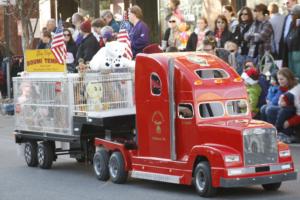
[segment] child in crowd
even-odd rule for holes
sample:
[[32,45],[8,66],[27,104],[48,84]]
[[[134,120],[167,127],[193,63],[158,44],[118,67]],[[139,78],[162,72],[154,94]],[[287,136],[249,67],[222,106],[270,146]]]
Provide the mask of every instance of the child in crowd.
[[279,106],[278,103],[280,95],[281,95],[289,89],[284,85],[280,85],[278,81],[277,74],[277,72],[273,72],[271,75],[271,79],[270,82],[271,84],[268,90],[266,101],[267,104],[263,105],[260,110],[260,119],[265,121],[269,121],[267,119],[268,113],[270,109],[273,109]]
[[231,53],[229,54],[228,58],[228,61],[229,65],[233,67],[239,75],[241,75],[243,71],[243,66],[244,62],[243,57],[239,54],[238,49],[238,44],[233,41],[227,41],[225,44],[224,48]]
[[252,63],[248,62],[247,65],[245,65],[244,71],[241,76],[244,80],[245,82],[251,108],[252,115],[254,118],[257,114],[259,110],[258,105],[259,98],[262,90],[259,84],[258,83],[259,73],[258,71],[253,64],[253,62],[251,66],[250,64]]

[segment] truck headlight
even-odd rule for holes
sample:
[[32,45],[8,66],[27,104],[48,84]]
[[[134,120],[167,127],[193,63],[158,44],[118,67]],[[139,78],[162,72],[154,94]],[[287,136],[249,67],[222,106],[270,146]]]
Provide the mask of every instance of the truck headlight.
[[284,151],[279,151],[279,156],[282,157],[290,157],[291,155],[290,150],[282,150]]
[[226,155],[225,158],[225,162],[228,163],[239,162],[240,160],[240,156],[238,155]]

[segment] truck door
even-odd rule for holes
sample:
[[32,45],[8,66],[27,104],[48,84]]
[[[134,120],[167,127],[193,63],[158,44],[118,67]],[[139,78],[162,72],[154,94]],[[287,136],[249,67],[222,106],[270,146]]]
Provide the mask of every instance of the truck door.
[[156,157],[169,159],[171,155],[170,140],[170,114],[169,109],[168,74],[167,66],[157,62],[152,59],[146,59],[141,63],[138,56],[137,60],[136,71],[136,108],[137,112],[136,116],[137,118],[138,150],[140,156],[151,157]]

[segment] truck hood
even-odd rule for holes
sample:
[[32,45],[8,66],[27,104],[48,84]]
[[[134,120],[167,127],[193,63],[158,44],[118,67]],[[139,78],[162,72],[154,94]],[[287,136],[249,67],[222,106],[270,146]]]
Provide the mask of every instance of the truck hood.
[[251,128],[257,128],[262,127],[266,128],[270,128],[274,127],[270,124],[264,121],[251,119],[247,118],[241,118],[237,119],[228,119],[216,120],[218,119],[204,121],[199,123],[198,124],[199,127],[205,127],[212,126],[218,128],[226,129],[230,129],[236,131],[243,131],[244,129]]

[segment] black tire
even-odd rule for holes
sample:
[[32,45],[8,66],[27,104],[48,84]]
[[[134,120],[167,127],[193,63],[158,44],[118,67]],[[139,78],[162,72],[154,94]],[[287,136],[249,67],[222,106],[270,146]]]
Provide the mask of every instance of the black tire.
[[267,191],[276,191],[280,188],[281,184],[281,182],[277,182],[279,183],[264,184],[261,186]]
[[209,163],[207,161],[203,161],[203,162],[198,163],[194,171],[194,173],[193,182],[197,192],[201,197],[212,197],[216,195],[217,190],[218,189],[212,186],[212,182],[211,171]]
[[126,182],[128,176],[128,172],[126,171],[125,170],[125,165],[123,157],[121,153],[119,152],[114,152],[111,156],[109,162],[109,172],[111,179],[113,183],[121,184]]
[[24,157],[26,162],[29,167],[36,167],[38,165],[37,152],[37,142],[33,141],[31,141],[26,143],[25,144],[24,153]]
[[109,162],[109,154],[104,148],[100,148],[95,154],[93,160],[93,165],[94,171],[96,175],[97,178],[102,181],[106,181],[108,180],[110,175],[109,172],[109,166],[108,168]]
[[38,143],[38,147],[37,154],[39,167],[43,169],[50,169],[52,166],[53,161],[54,157],[54,154],[53,145],[50,144],[50,142],[43,142],[39,144]]

